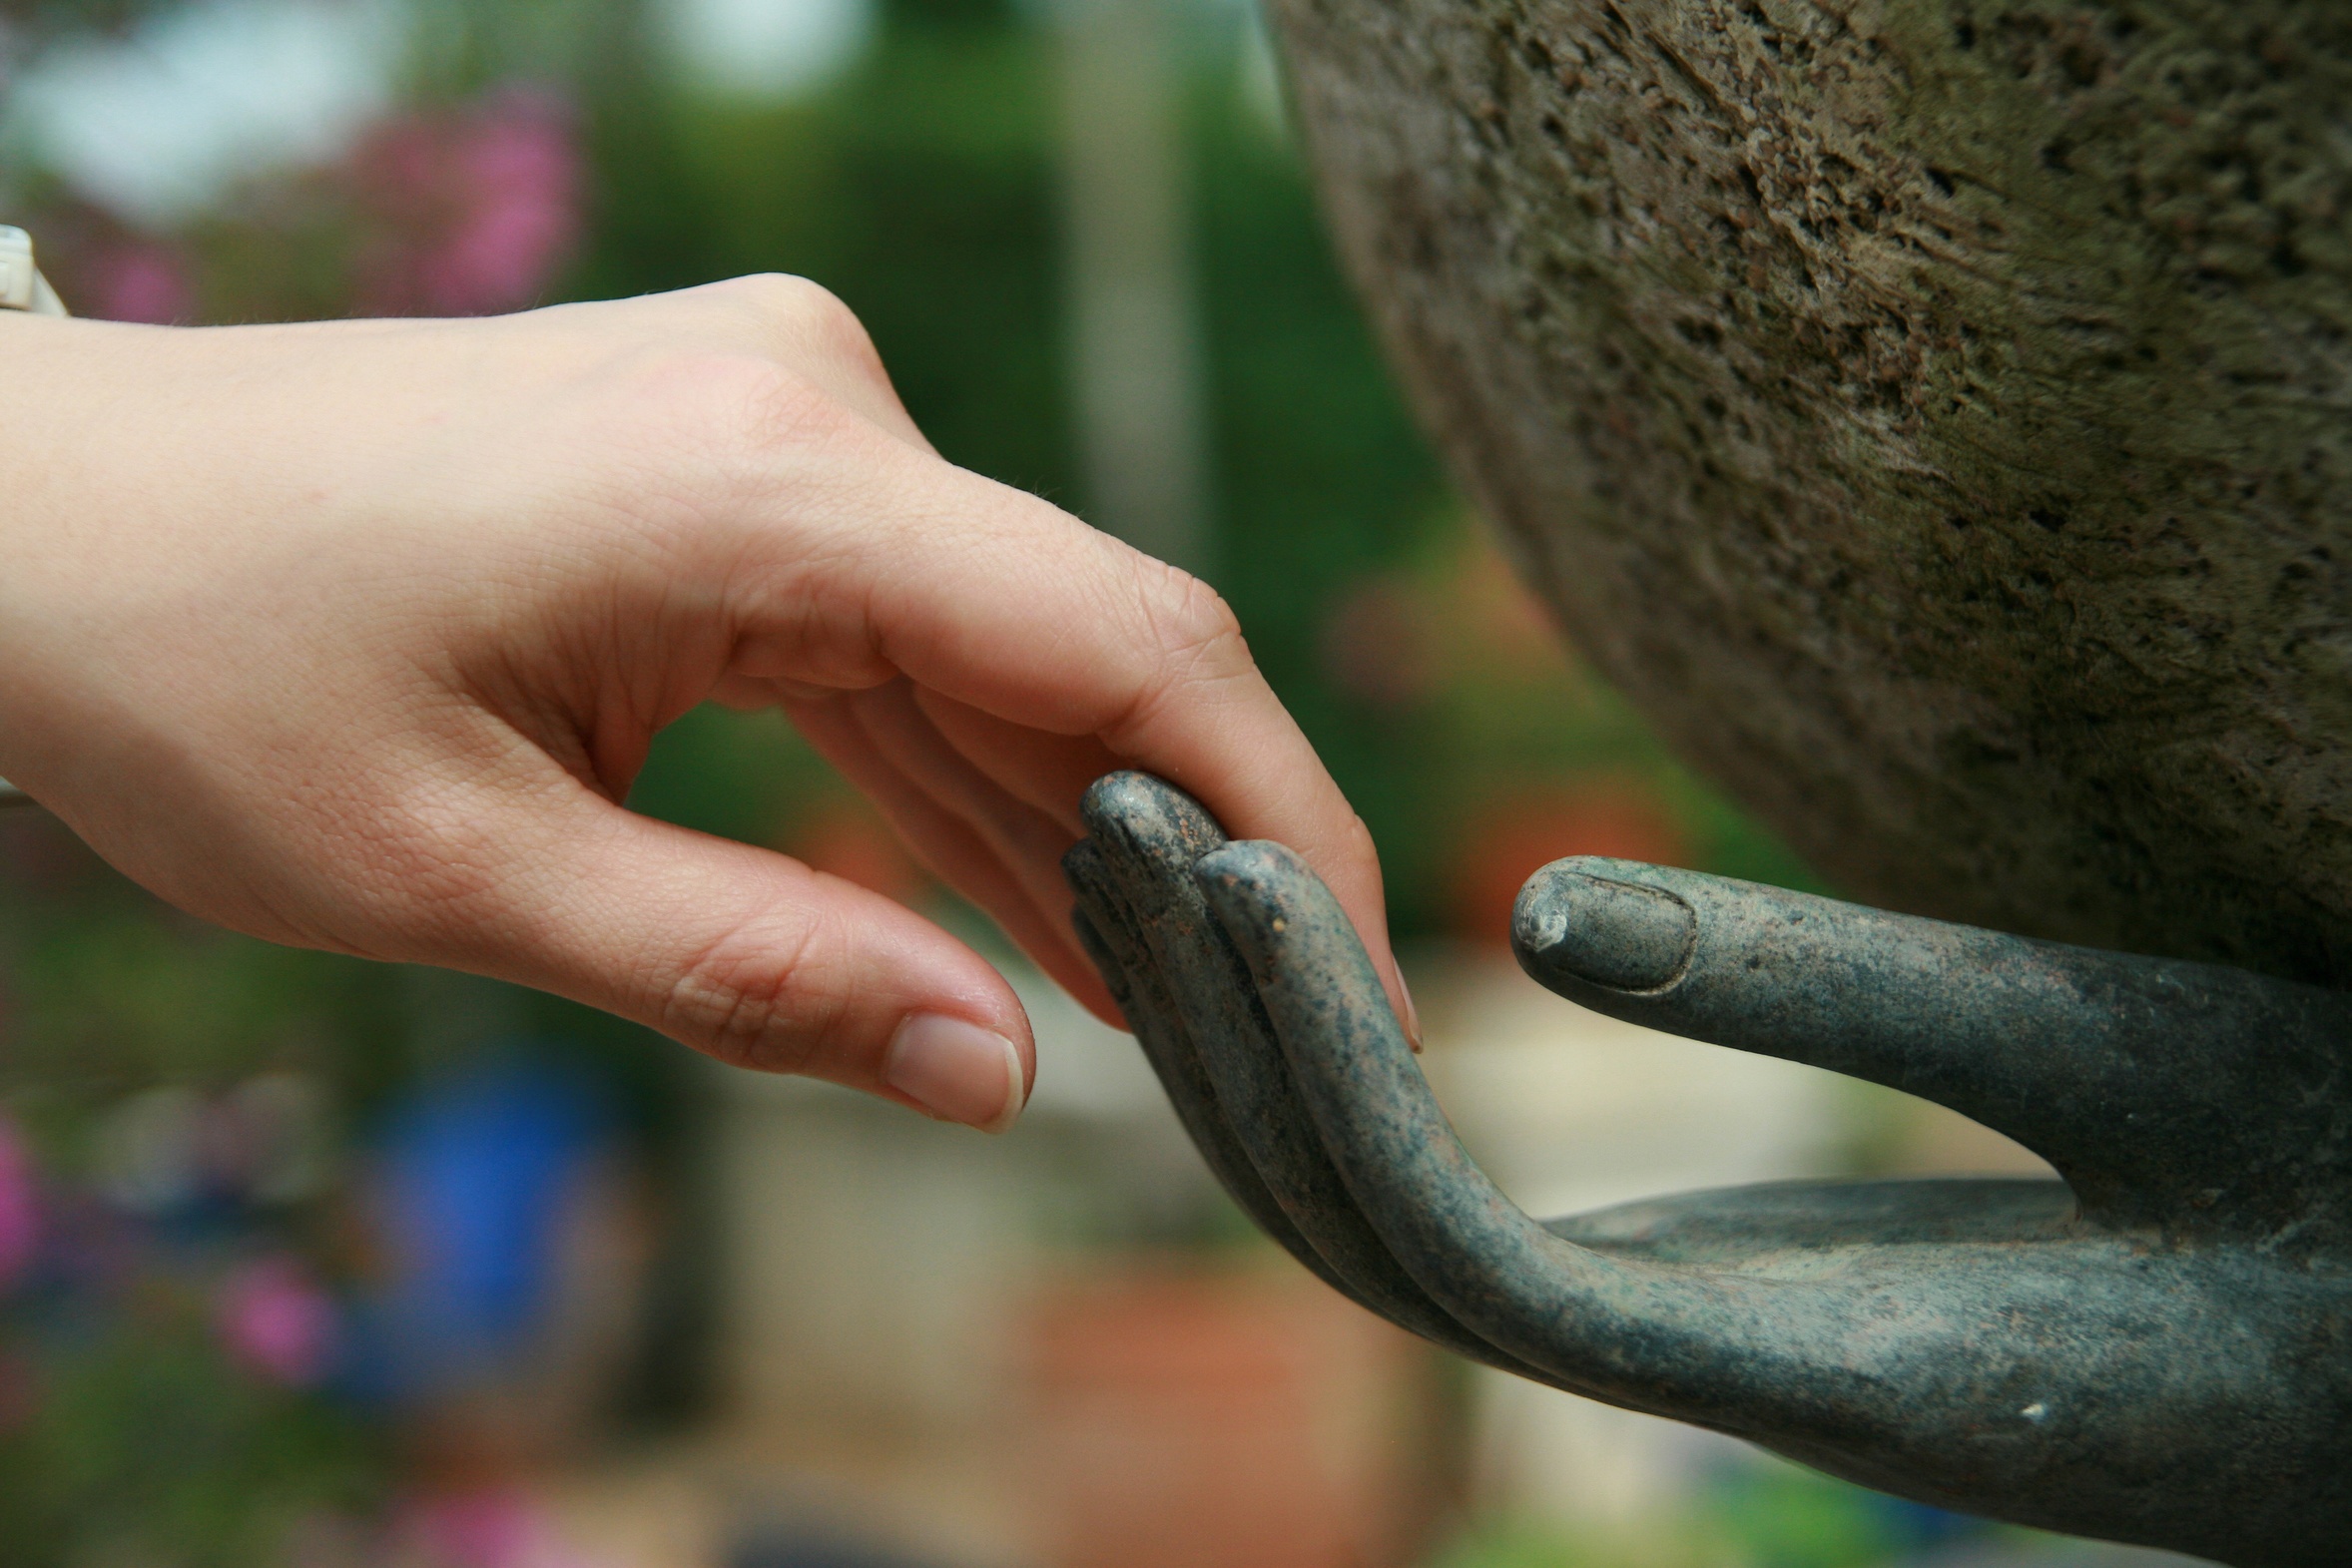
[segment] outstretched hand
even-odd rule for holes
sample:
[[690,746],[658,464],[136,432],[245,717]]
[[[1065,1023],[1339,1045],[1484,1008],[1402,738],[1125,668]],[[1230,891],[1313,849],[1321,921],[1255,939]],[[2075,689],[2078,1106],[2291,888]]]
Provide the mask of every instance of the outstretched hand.
[[1086,797],[1090,836],[1065,858],[1086,937],[1194,1140],[1235,1201],[1308,1268],[1365,1307],[1467,1357],[1599,1399],[1732,1432],[1844,1477],[1947,1508],[2275,1568],[2340,1562],[2352,1518],[2352,1376],[2341,1343],[2352,1218],[2346,1075],[2352,999],[2245,971],[2034,941],[1671,868],[1583,856],[1546,866],[1520,892],[1512,939],[1535,980],[1585,1006],[1661,1030],[1828,1067],[1937,1099],[2018,1138],[2061,1171],[2061,1181],[1800,1182],[1673,1196],[1540,1223],[1521,1212],[1469,1158],[1432,1094],[1345,909],[1301,859],[1277,843],[1228,841],[1209,812],[1159,780],[1106,778]]
[[1399,999],[1371,840],[1258,671],[1218,596],[1041,501],[943,462],[907,417],[857,320],[821,287],[762,277],[632,301],[560,307],[507,318],[183,330],[35,319],[0,319],[9,416],[1,425],[0,768],[124,871],[192,913],[280,942],[486,973],[605,1007],[735,1064],[825,1077],[983,1128],[1009,1124],[1035,1071],[1029,1029],[1009,986],[974,952],[907,908],[772,852],[636,816],[623,803],[656,732],[703,700],[780,708],[879,806],[932,871],[983,906],[1047,971],[1104,1016],[1117,1016],[1074,941],[1056,861],[1083,831],[1078,802],[1090,780],[1124,766],[1176,779],[1240,830],[1293,845],[1339,894]]

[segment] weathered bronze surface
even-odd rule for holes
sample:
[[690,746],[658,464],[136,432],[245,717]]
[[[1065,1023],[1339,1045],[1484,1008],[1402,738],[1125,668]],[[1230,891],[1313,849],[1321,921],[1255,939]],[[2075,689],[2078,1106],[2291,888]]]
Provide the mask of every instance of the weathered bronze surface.
[[1737,1434],[1834,1473],[1922,1501],[2029,1524],[2194,1553],[2244,1568],[2316,1568],[2352,1557],[2352,997],[2238,970],[2065,946],[1626,861],[1578,857],[1546,867],[1520,894],[1512,940],[1535,979],[1587,1007],[1679,1034],[1820,1065],[1936,1099],[2011,1135],[2049,1159],[2065,1180],[1793,1183],[1672,1197],[1538,1225],[1471,1164],[1434,1101],[1352,927],[1322,884],[1280,845],[1228,841],[1198,804],[1159,781],[1127,773],[1097,783],[1084,806],[1091,833],[1066,859],[1080,929],[1191,1134],[1235,1201],[1307,1268],[1369,1308],[1473,1359],[1579,1393]]
[[1300,121],[1341,248],[1429,424],[1572,637],[1668,738],[1856,896],[1874,903],[2100,946],[2211,959],[2305,980],[2352,984],[2352,7],[2309,0],[1273,0]]

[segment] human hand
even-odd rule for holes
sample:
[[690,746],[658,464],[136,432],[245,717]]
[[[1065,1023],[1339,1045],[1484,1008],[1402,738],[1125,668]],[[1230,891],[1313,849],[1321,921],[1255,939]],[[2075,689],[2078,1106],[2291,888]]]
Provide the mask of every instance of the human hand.
[[2352,999],[2243,971],[2033,940],[1638,862],[1577,856],[1539,870],[1518,898],[1513,943],[1532,977],[1585,1006],[1654,1028],[1831,1068],[1940,1100],[2018,1138],[2050,1159],[2066,1180],[1803,1181],[1671,1196],[1538,1224],[1493,1186],[1458,1142],[1396,1025],[1345,912],[1299,858],[1273,843],[1232,842],[1181,792],[1131,775],[1099,784],[1086,801],[1091,835],[1066,858],[1088,939],[1202,1153],[1238,1202],[1306,1266],[1364,1306],[1468,1357],[1591,1397],[1732,1432],[1831,1472],[1945,1508],[2277,1568],[2341,1561],[2352,1501],[2341,1479],[2352,1452],[2352,1370],[2340,1325],[2352,1249],[2352,1144],[2344,1137]]
[[1251,662],[1230,614],[1210,590],[1036,499],[948,465],[914,429],[855,317],[813,283],[758,277],[660,296],[473,321],[356,322],[194,330],[19,318],[0,320],[0,363],[15,394],[1,430],[0,768],[125,872],[192,913],[281,942],[490,974],[607,1008],[738,1065],[824,1077],[984,1128],[1009,1124],[1035,1070],[1028,1025],[1008,985],[970,949],[902,906],[774,853],[636,816],[621,804],[657,731],[703,700],[777,706],[881,807],[924,863],[987,910],[1054,977],[1107,1017],[1111,1004],[1074,943],[1058,869],[1088,782],[1123,765],[1174,777],[1244,829],[1294,845],[1341,894],[1396,987],[1371,840]]

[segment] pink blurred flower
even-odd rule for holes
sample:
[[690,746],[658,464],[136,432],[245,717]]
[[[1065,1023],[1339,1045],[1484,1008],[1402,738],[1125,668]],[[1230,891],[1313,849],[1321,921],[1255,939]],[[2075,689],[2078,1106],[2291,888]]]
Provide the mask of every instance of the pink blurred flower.
[[1377,579],[1356,586],[1334,609],[1323,626],[1320,651],[1327,676],[1340,690],[1368,707],[1403,710],[1429,700],[1445,681],[1438,631],[1430,606],[1407,584]]
[[560,102],[542,93],[510,89],[461,110],[411,114],[380,129],[360,151],[353,166],[361,197],[389,231],[367,261],[364,305],[380,313],[484,314],[531,304],[564,261],[579,238],[581,167],[571,116]]
[[5,1117],[0,1117],[0,1290],[12,1284],[31,1266],[41,1239],[41,1219],[38,1184],[31,1158],[15,1128]]
[[192,292],[183,262],[175,254],[154,245],[127,243],[105,249],[83,268],[76,280],[85,298],[84,313],[104,319],[165,325],[186,318],[192,307]]
[[500,1487],[423,1497],[408,1505],[396,1534],[409,1554],[434,1568],[596,1568],[594,1562],[571,1551],[560,1541],[544,1508],[522,1489]]
[[234,1358],[257,1374],[291,1388],[312,1385],[325,1374],[336,1346],[338,1324],[333,1303],[297,1262],[282,1256],[255,1261],[234,1272],[223,1284],[217,1303],[217,1322],[222,1339]]

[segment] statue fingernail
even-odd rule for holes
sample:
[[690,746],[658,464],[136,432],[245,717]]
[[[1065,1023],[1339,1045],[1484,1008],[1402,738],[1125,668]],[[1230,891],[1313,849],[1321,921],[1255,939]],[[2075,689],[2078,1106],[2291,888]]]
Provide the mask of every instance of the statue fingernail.
[[1025,1104],[1025,1076],[1017,1049],[1011,1040],[963,1019],[936,1013],[918,1013],[907,1016],[894,1034],[883,1063],[883,1079],[888,1086],[909,1097],[936,1118],[998,1134],[1010,1128]]
[[1696,917],[1690,906],[1670,891],[1578,872],[1539,872],[1521,892],[1514,914],[1513,940],[1522,952],[1546,967],[1597,985],[1628,991],[1653,991],[1681,978],[1695,943]]

